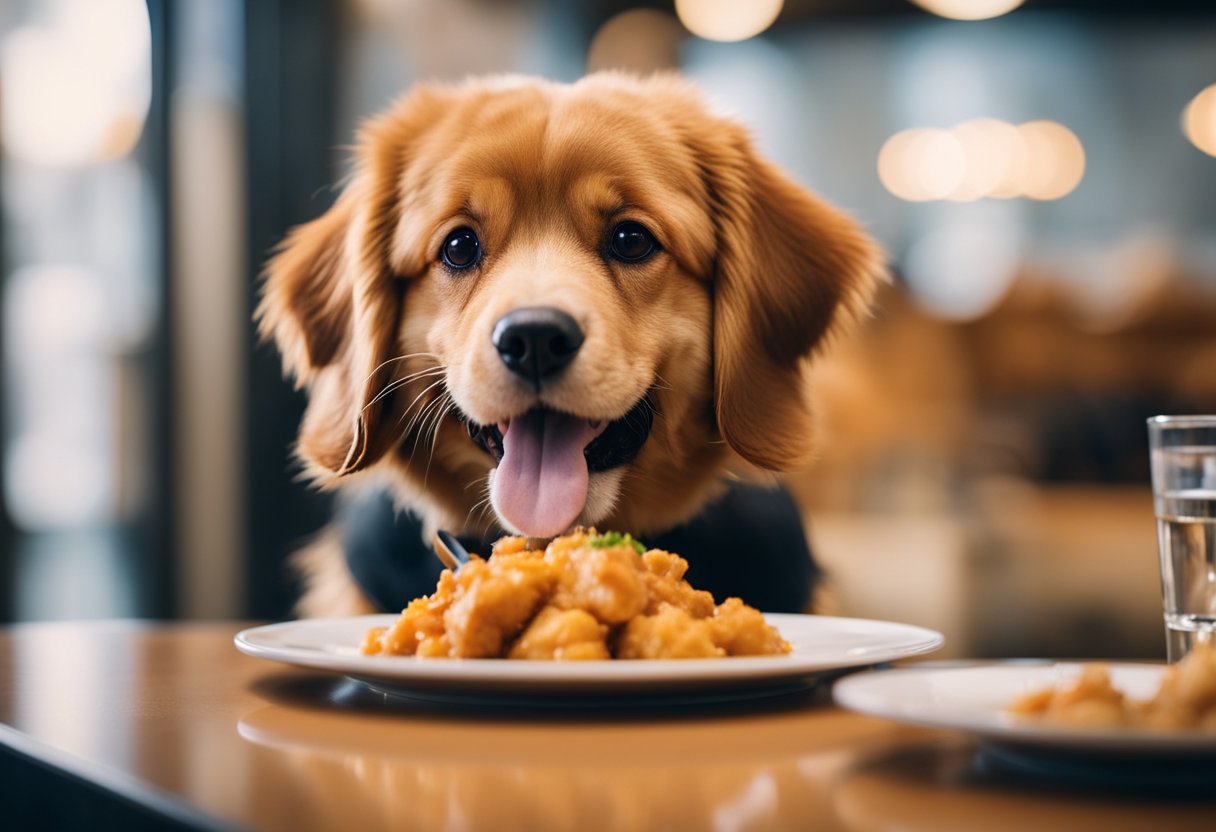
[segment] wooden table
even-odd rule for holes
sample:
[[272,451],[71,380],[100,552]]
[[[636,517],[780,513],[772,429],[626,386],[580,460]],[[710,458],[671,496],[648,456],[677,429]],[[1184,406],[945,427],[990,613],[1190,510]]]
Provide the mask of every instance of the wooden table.
[[452,711],[385,698],[342,678],[283,667],[243,656],[231,646],[238,624],[143,625],[131,623],[67,623],[20,626],[0,631],[0,828],[190,828],[496,830],[785,830],[1072,830],[1216,830],[1216,794],[1169,797],[1119,789],[1085,789],[1000,773],[965,735],[911,728],[838,710],[821,696],[800,695],[762,706],[588,715]]

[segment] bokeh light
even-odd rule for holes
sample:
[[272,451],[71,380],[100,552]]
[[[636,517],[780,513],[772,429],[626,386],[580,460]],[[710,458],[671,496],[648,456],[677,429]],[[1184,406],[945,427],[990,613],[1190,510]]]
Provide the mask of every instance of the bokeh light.
[[979,118],[958,125],[950,131],[962,146],[965,160],[965,172],[959,184],[947,197],[953,201],[970,202],[986,197],[1014,197],[1019,195],[1027,164],[1025,145],[1017,128],[1006,122],[989,118]]
[[966,164],[963,147],[957,139],[947,131],[934,129],[918,128],[898,132],[883,145],[878,157],[878,174],[884,186],[893,194],[905,200],[918,202],[942,199],[958,188],[965,174]]
[[587,68],[589,72],[608,69],[620,69],[643,73],[676,67],[679,65],[679,49],[685,33],[677,20],[670,15],[653,9],[634,9],[616,15],[603,24],[593,38],[588,51]]
[[43,166],[69,166],[121,158],[133,149],[143,129],[151,96],[150,31],[146,5],[140,0],[67,0],[56,5],[56,13],[46,25],[17,28],[5,39],[0,64],[0,140],[14,157]]
[[1085,168],[1085,152],[1079,139],[1066,127],[1056,122],[1041,120],[1024,123],[1017,128],[1025,145],[1028,163],[1026,174],[1021,190],[1024,196],[1039,200],[1052,200],[1061,198],[1075,189],[1083,177]]
[[942,17],[959,20],[977,20],[993,18],[1010,12],[1023,4],[1024,0],[911,0],[918,6],[925,10]]
[[961,202],[972,202],[980,199],[1026,197],[1038,200],[1057,200],[1075,189],[1083,177],[1086,163],[1084,147],[1072,131],[1057,122],[1040,120],[1017,126],[989,117],[967,121],[948,130],[913,128],[896,133],[883,145],[878,157],[878,177],[889,192],[902,199],[916,202],[945,199]]
[[1200,150],[1212,156],[1216,156],[1216,84],[1212,84],[1196,95],[1184,110],[1182,118],[1182,129],[1187,138]]
[[783,6],[783,0],[676,0],[675,7],[679,19],[690,32],[708,40],[731,42],[747,39],[763,32],[775,21]]

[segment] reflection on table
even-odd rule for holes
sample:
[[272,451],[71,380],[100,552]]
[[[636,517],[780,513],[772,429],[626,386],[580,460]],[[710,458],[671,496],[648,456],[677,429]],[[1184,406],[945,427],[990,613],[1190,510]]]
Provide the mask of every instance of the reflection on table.
[[[1216,797],[1083,785],[1012,771],[961,734],[909,727],[839,710],[817,690],[725,706],[555,710],[527,706],[465,708],[391,698],[338,676],[287,668],[239,655],[232,646],[235,623],[167,627],[89,623],[19,627],[0,633],[0,743],[58,772],[68,772],[161,813],[172,810],[193,825],[237,824],[254,828],[331,829],[773,829],[872,830],[1061,828],[1211,830]],[[59,778],[53,785],[59,806],[84,793],[79,780]],[[16,801],[7,811],[20,820],[23,803]]]

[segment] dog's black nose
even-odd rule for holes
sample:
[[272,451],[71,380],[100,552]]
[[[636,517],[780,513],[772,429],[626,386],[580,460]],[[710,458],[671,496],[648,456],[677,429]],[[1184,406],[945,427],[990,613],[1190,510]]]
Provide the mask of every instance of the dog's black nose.
[[492,341],[506,367],[512,372],[537,386],[558,373],[572,361],[584,341],[584,334],[578,324],[570,315],[551,307],[527,307],[511,311],[496,322],[492,334]]

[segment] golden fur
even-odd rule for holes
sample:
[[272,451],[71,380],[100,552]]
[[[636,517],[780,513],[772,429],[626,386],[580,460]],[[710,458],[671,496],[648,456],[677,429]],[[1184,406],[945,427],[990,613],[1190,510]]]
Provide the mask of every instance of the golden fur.
[[[360,130],[352,176],[332,210],[291,232],[269,264],[259,316],[261,332],[279,344],[287,371],[310,393],[296,448],[310,475],[324,488],[374,476],[424,519],[426,527],[482,533],[495,523],[487,496],[495,460],[468,438],[454,408],[483,425],[512,417],[539,403],[586,419],[619,419],[649,390],[656,413],[652,433],[634,461],[594,475],[581,522],[643,534],[672,527],[696,513],[732,462],[777,472],[804,465],[813,449],[813,419],[807,398],[806,363],[825,338],[866,309],[883,266],[879,250],[855,223],[796,184],[756,153],[744,128],[709,111],[691,85],[675,77],[634,78],[600,73],[570,85],[513,77],[418,87]],[[500,315],[540,299],[573,315],[587,335],[576,361],[539,395],[513,382],[490,342],[489,332]],[[335,589],[337,546],[319,546],[307,558],[313,581],[301,609],[312,614],[356,611],[349,592]],[[626,219],[644,224],[659,242],[660,253],[643,263],[622,263],[601,256],[607,231]],[[452,274],[438,262],[444,236],[462,225],[477,229],[484,253],[475,273]]]

